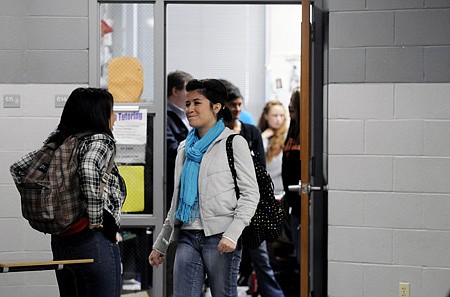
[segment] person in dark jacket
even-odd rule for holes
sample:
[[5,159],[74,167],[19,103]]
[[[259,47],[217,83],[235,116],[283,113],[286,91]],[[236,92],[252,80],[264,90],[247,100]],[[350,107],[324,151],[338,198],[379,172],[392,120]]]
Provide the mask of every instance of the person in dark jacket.
[[230,110],[232,114],[232,119],[228,124],[227,122],[227,127],[233,130],[238,134],[242,135],[247,141],[249,145],[251,151],[257,152],[259,156],[259,160],[265,167],[265,153],[261,135],[261,131],[255,125],[247,124],[239,120],[242,111],[243,105],[243,98],[241,94],[239,89],[229,81],[224,79],[219,80],[226,86],[228,94],[227,99],[225,104]]
[[[168,74],[167,81],[167,118],[166,141],[167,148],[166,163],[166,206],[165,204],[166,214],[170,207],[174,188],[174,177],[175,161],[179,144],[185,140],[191,128],[185,114],[185,107],[187,98],[186,85],[193,77],[187,72],[176,70]],[[171,297],[173,294],[173,266],[176,247],[176,243],[172,243],[169,247],[167,254],[166,269],[166,288],[167,296]]]
[[284,148],[282,162],[282,177],[285,194],[284,198],[289,208],[292,239],[294,244],[297,261],[300,264],[300,208],[301,208],[299,196],[298,192],[290,192],[288,188],[291,185],[296,185],[301,180],[300,171],[299,169],[301,164],[300,159],[300,116],[299,112],[300,104],[300,89],[297,88],[293,90],[289,104],[290,122],[289,128]]
[[[258,289],[261,296],[266,297],[284,297],[284,294],[276,279],[272,268],[270,264],[266,240],[259,247],[252,249],[243,246],[242,260],[241,261],[239,282],[245,285],[253,269],[255,271],[258,282]],[[244,123],[239,120],[242,108],[243,99],[239,89],[227,80],[221,79],[226,88],[228,93],[225,105],[231,112],[232,116],[232,120],[227,123],[227,127],[235,131],[236,133],[241,135],[247,140],[250,150],[258,153],[260,163],[265,166],[265,153],[260,130],[256,126]]]
[[191,128],[188,122],[184,111],[186,99],[186,91],[185,86],[189,80],[194,79],[191,75],[183,71],[177,70],[168,74],[167,81],[167,127],[166,131],[167,155],[166,171],[167,177],[166,200],[166,209],[170,208],[174,182],[174,174],[175,160],[178,147],[181,141],[185,140],[187,135]]

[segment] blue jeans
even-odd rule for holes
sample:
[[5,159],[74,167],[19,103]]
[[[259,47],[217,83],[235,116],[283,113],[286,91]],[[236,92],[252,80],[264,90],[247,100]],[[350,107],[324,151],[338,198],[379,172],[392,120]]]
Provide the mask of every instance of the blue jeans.
[[191,231],[181,230],[175,257],[173,282],[174,288],[174,297],[200,297],[205,278],[207,274],[212,296],[217,297],[237,297],[237,283],[238,271],[241,258],[241,245],[239,244],[234,252],[221,254],[218,251],[218,244],[222,237],[221,234],[209,236],[205,236],[203,231]]
[[257,277],[258,283],[259,291],[262,297],[284,297],[284,294],[280,286],[276,280],[273,270],[270,264],[267,248],[266,241],[264,241],[260,246],[254,249],[249,249],[250,258]]
[[74,235],[65,237],[52,236],[51,244],[53,253],[54,260],[62,260],[90,258],[94,259],[94,263],[70,265],[70,267],[55,271],[61,297],[119,297],[121,293],[121,264],[119,246],[104,237],[102,231],[93,231],[88,228]]

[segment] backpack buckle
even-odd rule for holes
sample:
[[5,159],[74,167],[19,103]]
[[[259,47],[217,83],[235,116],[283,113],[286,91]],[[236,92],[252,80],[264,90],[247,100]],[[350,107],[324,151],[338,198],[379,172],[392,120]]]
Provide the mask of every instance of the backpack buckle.
[[108,173],[104,173],[101,179],[103,183],[105,183],[106,184],[109,178],[109,174]]

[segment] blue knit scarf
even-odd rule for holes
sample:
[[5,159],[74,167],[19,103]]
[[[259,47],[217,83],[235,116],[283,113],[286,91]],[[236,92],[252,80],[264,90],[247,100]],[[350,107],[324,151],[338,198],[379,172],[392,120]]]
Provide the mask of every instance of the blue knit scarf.
[[204,154],[210,145],[222,132],[225,128],[223,121],[219,120],[200,140],[198,137],[196,128],[192,129],[187,136],[185,144],[186,160],[183,167],[181,177],[181,184],[179,205],[175,214],[176,218],[185,223],[192,222],[196,217],[199,211],[198,190],[198,178],[201,161]]

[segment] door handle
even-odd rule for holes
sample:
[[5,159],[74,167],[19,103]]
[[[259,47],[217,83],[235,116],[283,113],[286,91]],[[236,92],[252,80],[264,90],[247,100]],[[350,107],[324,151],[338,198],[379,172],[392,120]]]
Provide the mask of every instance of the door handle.
[[302,183],[300,179],[298,185],[290,185],[288,186],[288,190],[291,192],[297,192],[303,194],[308,194],[312,191],[319,191],[323,190],[324,191],[328,191],[328,185],[324,185],[323,187],[319,186],[312,186],[308,183]]

